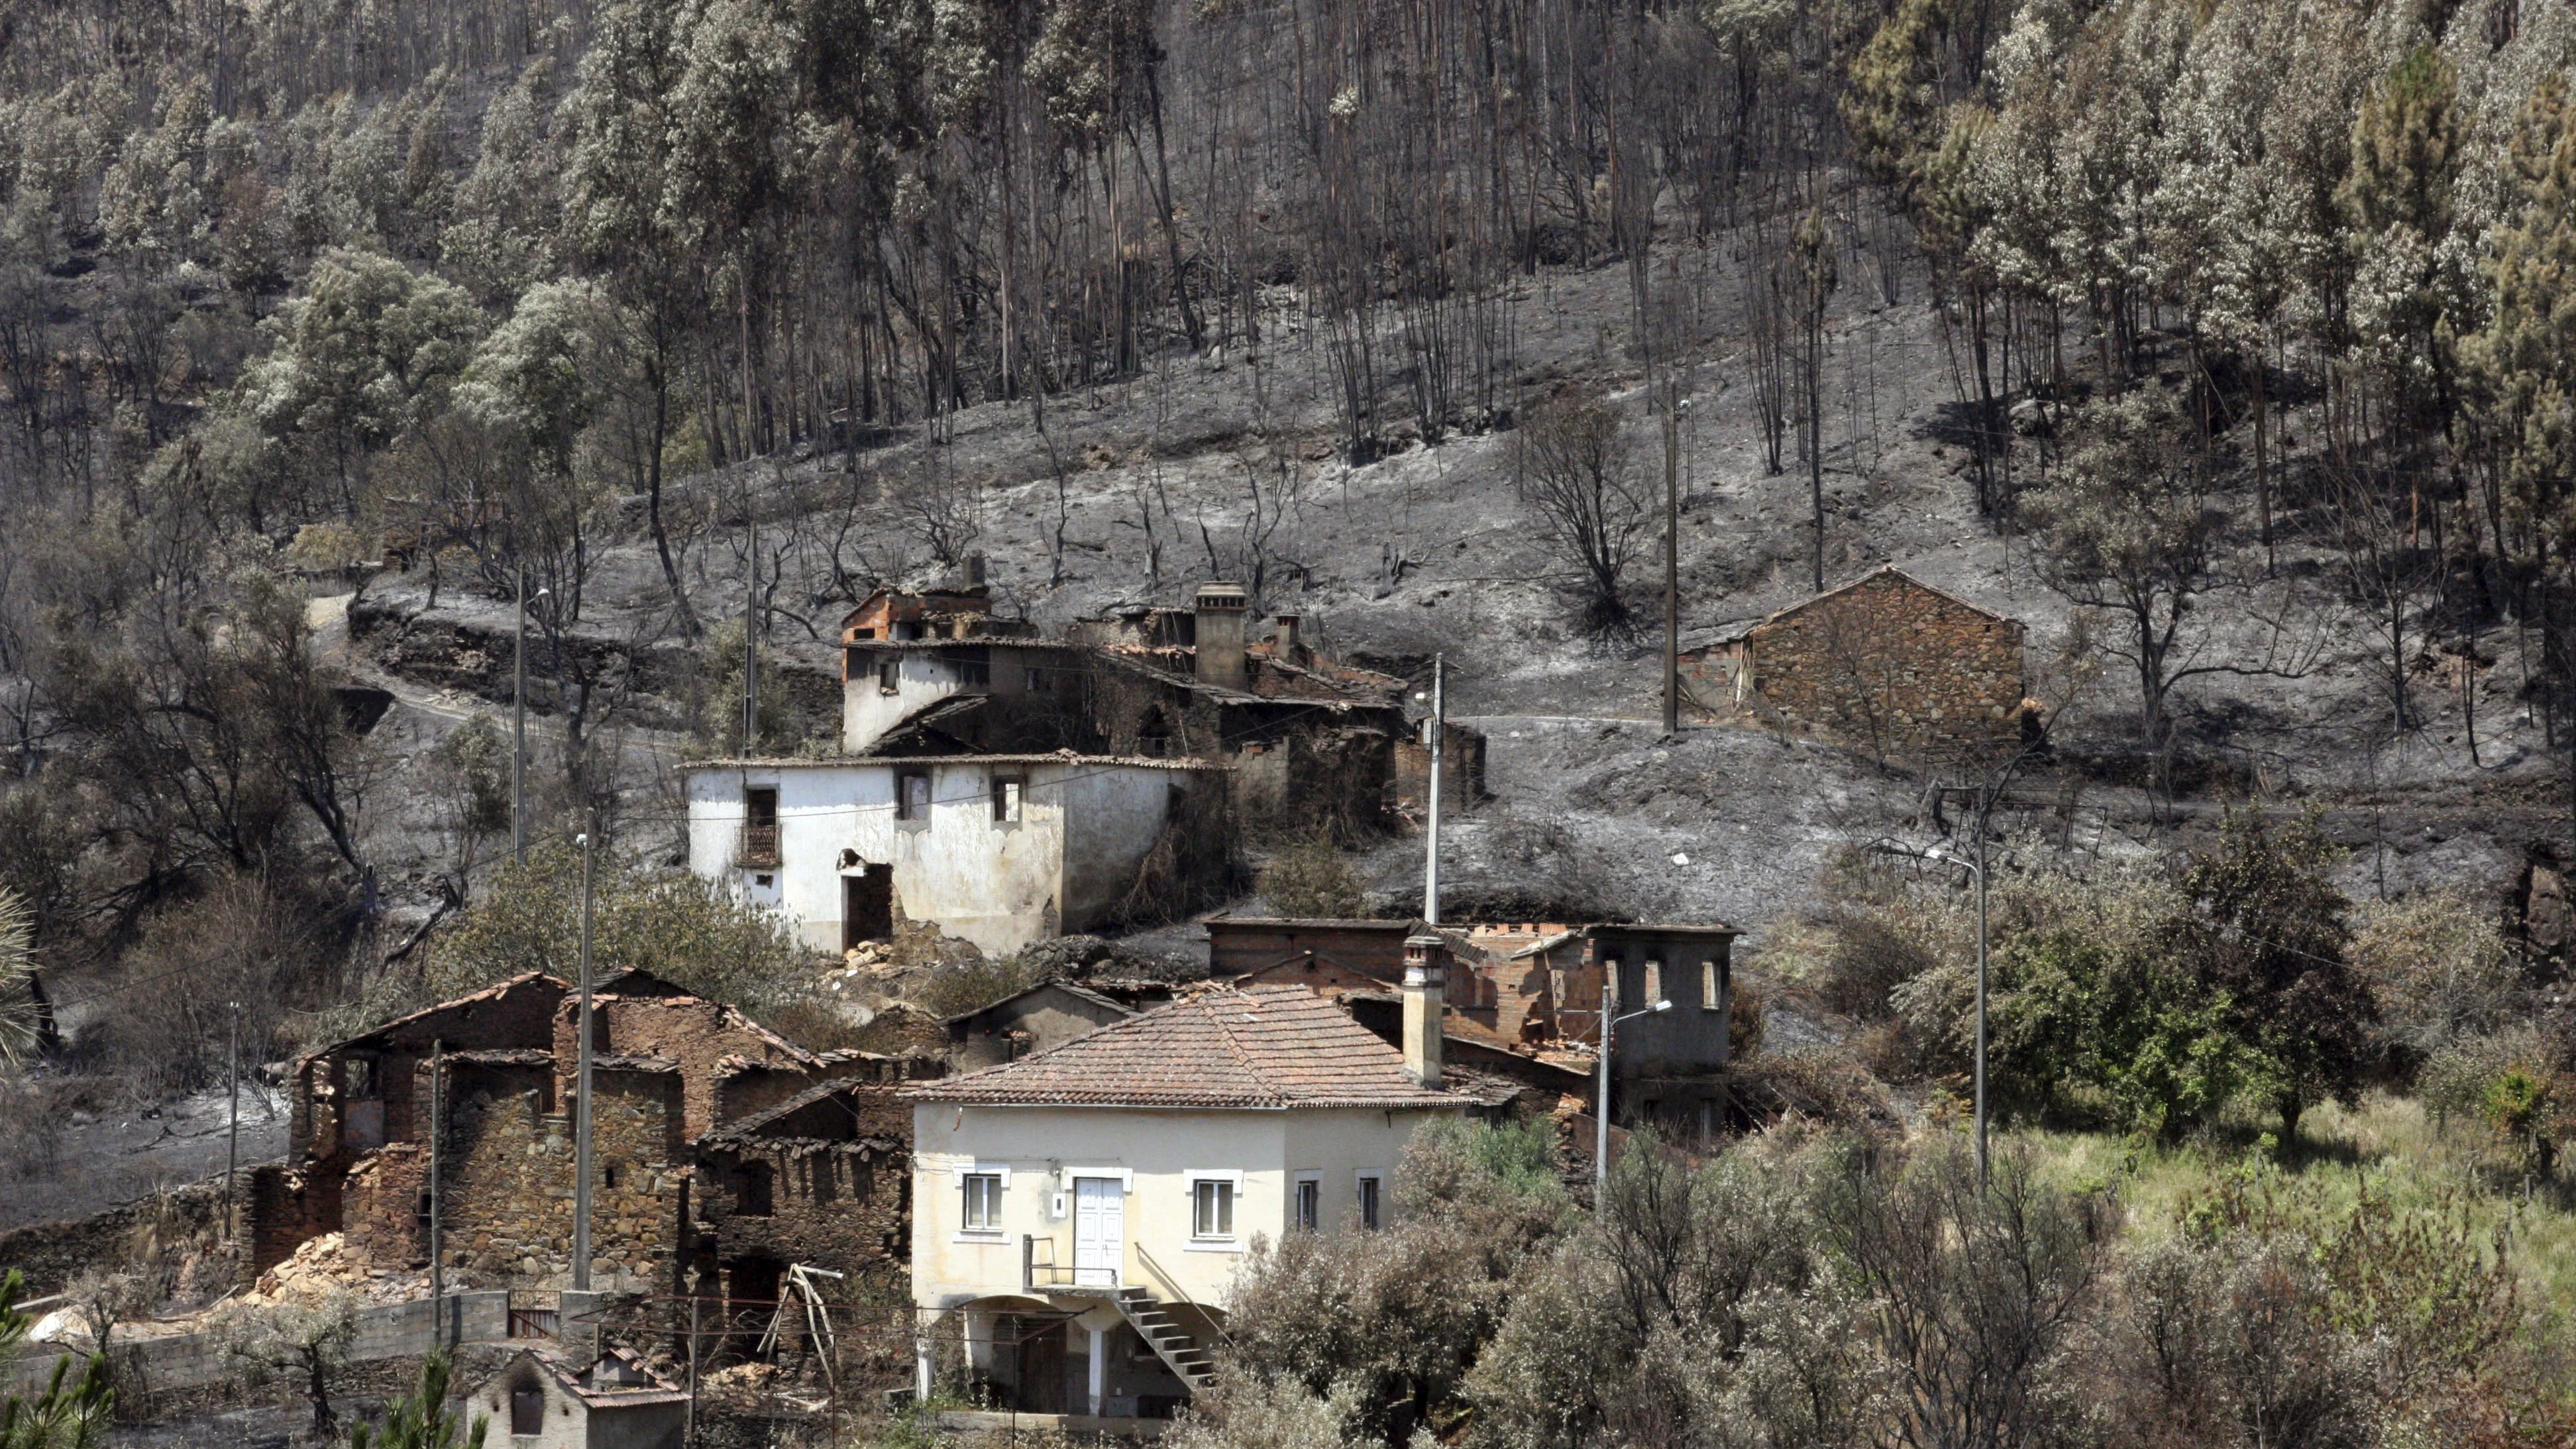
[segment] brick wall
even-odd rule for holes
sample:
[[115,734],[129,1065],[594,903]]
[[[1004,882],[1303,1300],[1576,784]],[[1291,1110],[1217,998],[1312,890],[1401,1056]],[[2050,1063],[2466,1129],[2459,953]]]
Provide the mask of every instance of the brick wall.
[[[1762,725],[1836,740],[1883,755],[1907,755],[2012,737],[2023,696],[2022,625],[1982,612],[1888,569],[1752,627],[1738,645],[1695,652],[1683,660],[1684,679],[1699,718]],[[1749,670],[1752,686],[1740,704],[1733,670]]]

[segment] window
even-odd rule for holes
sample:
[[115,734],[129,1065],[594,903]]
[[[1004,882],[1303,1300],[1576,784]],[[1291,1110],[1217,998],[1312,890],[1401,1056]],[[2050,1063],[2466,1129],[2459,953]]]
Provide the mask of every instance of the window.
[[1200,1238],[1230,1238],[1234,1236],[1233,1226],[1235,1186],[1230,1180],[1202,1180],[1193,1183],[1193,1236]]
[[773,1214],[771,1170],[767,1164],[756,1163],[740,1166],[733,1174],[735,1215],[750,1217],[767,1217]]
[[602,1167],[602,1189],[613,1192],[618,1189],[620,1181],[619,1168],[614,1164],[607,1164]]
[[1714,959],[1702,962],[1701,981],[1701,1008],[1707,1011],[1715,1011],[1721,1008],[1722,1002],[1718,970]]
[[534,1436],[543,1433],[544,1395],[540,1388],[518,1388],[511,1391],[510,1400],[511,1433],[515,1436]]
[[878,662],[876,666],[877,689],[881,695],[894,695],[900,692],[900,658],[889,657]]
[[931,801],[931,777],[926,773],[906,773],[899,776],[897,782],[897,821],[921,822],[928,821]]
[[1312,1233],[1319,1229],[1321,1184],[1316,1178],[1306,1177],[1297,1181],[1295,1202],[1296,1228]]
[[997,1173],[972,1173],[963,1176],[963,1227],[967,1232],[1001,1231],[1002,1176]]
[[992,779],[991,788],[992,818],[996,823],[1012,823],[1021,820],[1022,802],[1026,783],[1023,778],[998,776]]
[[1365,1230],[1376,1230],[1382,1225],[1382,1174],[1372,1170],[1360,1174],[1357,1180],[1357,1203],[1361,1228]]
[[779,815],[779,791],[773,787],[752,787],[745,790],[746,822],[755,827],[776,828]]
[[346,1093],[350,1099],[369,1099],[379,1096],[375,1059],[364,1057],[352,1057],[345,1060],[343,1070]]
[[988,655],[979,650],[955,656],[953,661],[959,686],[970,688],[990,687],[990,667]]

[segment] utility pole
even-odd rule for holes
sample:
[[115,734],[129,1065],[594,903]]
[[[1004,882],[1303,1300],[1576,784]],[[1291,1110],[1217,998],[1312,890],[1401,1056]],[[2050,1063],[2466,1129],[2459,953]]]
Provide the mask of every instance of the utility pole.
[[758,726],[758,694],[757,631],[758,611],[758,537],[756,517],[750,517],[750,502],[745,498],[749,532],[746,548],[746,565],[744,693],[744,726],[743,755],[748,758],[757,754]]
[[511,804],[512,843],[515,863],[524,866],[526,853],[525,798],[526,752],[525,727],[525,636],[528,609],[523,565],[515,570],[514,684],[513,693]]
[[1663,681],[1663,730],[1666,737],[1677,735],[1679,722],[1678,625],[1678,513],[1679,485],[1678,386],[1671,373],[1666,373],[1666,405],[1663,411],[1664,469],[1666,486],[1665,573]]
[[598,824],[595,810],[589,830],[582,835],[582,900],[579,957],[579,987],[575,1140],[576,1162],[572,1274],[574,1291],[590,1291],[593,1128],[593,1022],[592,961],[595,845]]
[[446,1348],[448,1337],[447,1309],[443,1289],[443,1039],[434,1039],[431,1066],[430,1096],[428,1278],[433,1318],[433,1345]]
[[239,1033],[240,1011],[238,1000],[228,1003],[230,1014],[228,1058],[229,1118],[225,1196],[226,1210],[232,1224],[237,1225],[240,1216],[235,1195],[238,1152],[240,1062],[239,1057]]
[[1445,743],[1445,655],[1436,652],[1431,694],[1427,836],[1424,896],[1424,921],[1437,926],[1441,919],[1440,842],[1442,783]]
[[[1611,1112],[1611,1081],[1610,1058],[1611,1032],[1616,1002],[1615,990],[1617,971],[1616,963],[1604,963],[1598,1020],[1595,1179],[1597,1184],[1606,1180]],[[1596,1189],[1595,1212],[1601,1207]]]

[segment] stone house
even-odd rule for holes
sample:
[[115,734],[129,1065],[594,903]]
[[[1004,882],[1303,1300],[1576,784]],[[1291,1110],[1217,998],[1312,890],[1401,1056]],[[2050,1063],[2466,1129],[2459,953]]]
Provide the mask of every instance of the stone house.
[[1408,977],[1405,1046],[1390,1046],[1299,985],[1209,990],[1014,1062],[905,1090],[914,1111],[912,1291],[924,1325],[918,1387],[928,1395],[941,1342],[963,1350],[960,1370],[1009,1408],[1119,1419],[1164,1417],[1213,1378],[1206,1342],[1223,1326],[1237,1268],[1255,1240],[1298,1232],[1364,1231],[1388,1220],[1392,1173],[1413,1133],[1428,1121],[1477,1109],[1482,1101],[1443,1083],[1437,975]]
[[794,1263],[822,1267],[851,1278],[894,1275],[909,1252],[909,1147],[911,1112],[896,1090],[936,1070],[922,1060],[877,1059],[868,1074],[815,1083],[791,1098],[712,1131],[695,1144],[690,1246],[685,1267],[695,1297],[717,1301],[726,1322],[747,1323],[779,1298],[786,1269]]
[[545,1349],[522,1349],[464,1400],[462,1416],[469,1425],[478,1417],[489,1421],[484,1443],[514,1449],[681,1449],[688,1420],[689,1394],[645,1365],[631,1350],[613,1349],[582,1368]]
[[1653,1123],[1706,1138],[1720,1128],[1727,1098],[1732,992],[1731,942],[1741,933],[1726,925],[1594,924],[1568,927],[1508,952],[1491,969],[1505,990],[1528,1004],[1523,1037],[1530,1036],[1529,1019],[1544,1019],[1556,1040],[1597,1047],[1602,1008],[1621,1015],[1659,1000],[1671,1000],[1673,1008],[1621,1024],[1613,1043],[1613,1121],[1625,1127]]
[[1932,587],[1891,565],[1750,623],[1727,628],[1681,655],[1680,667],[1691,716],[1701,721],[1759,726],[1839,741],[1881,758],[1937,755],[2013,740],[2026,728],[2022,624]]
[[1011,1061],[1045,1050],[1137,1014],[1134,1008],[1100,992],[1066,980],[1051,978],[981,1008],[949,1018],[945,1023],[950,1061],[958,1070],[974,1070]]
[[[461,1284],[559,1286],[570,1277],[578,996],[557,979],[532,974],[382,1026],[299,1060],[294,1074],[289,1161],[252,1173],[252,1272],[265,1271],[308,1237],[336,1231],[382,1266],[418,1265],[428,1259],[433,1045],[439,1077],[442,1258]],[[834,1083],[853,1096],[888,1096],[902,1081],[939,1071],[937,1063],[848,1053],[809,1054],[731,1008],[631,971],[593,988],[593,1275],[607,1291],[674,1291],[689,1273],[729,1272],[723,1260],[705,1261],[692,1226],[703,1208],[717,1133]],[[901,1214],[902,1172],[870,1169],[870,1195],[850,1202],[855,1214]],[[353,1083],[400,1104],[382,1114],[349,1112]],[[855,1219],[846,1263],[872,1262],[879,1251]],[[342,1126],[353,1114],[370,1130],[361,1136]],[[386,1086],[398,1068],[407,1086],[398,1094]]]

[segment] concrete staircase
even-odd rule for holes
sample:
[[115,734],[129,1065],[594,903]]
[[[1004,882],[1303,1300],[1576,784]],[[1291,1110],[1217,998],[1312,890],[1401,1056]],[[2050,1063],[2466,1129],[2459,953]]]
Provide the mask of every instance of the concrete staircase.
[[1142,1287],[1127,1287],[1117,1290],[1115,1301],[1122,1315],[1175,1375],[1191,1388],[1194,1395],[1212,1385],[1217,1374],[1211,1357],[1192,1335],[1181,1327],[1166,1305]]

